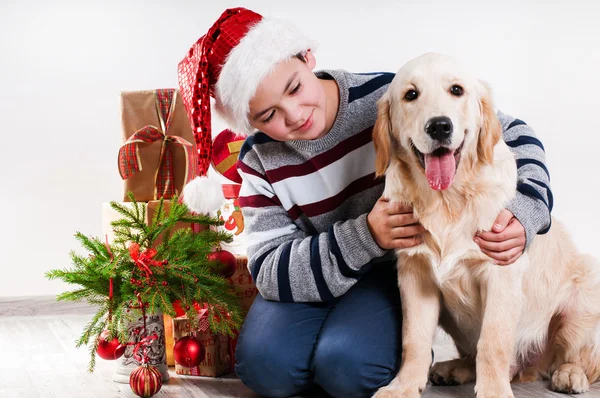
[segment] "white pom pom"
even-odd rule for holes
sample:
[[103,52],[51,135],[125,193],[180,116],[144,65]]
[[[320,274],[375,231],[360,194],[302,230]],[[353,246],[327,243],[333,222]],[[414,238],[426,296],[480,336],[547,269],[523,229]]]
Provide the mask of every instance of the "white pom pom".
[[208,177],[197,177],[185,185],[182,193],[183,197],[183,201],[193,212],[201,214],[207,214],[215,212],[224,204],[225,200],[220,182]]

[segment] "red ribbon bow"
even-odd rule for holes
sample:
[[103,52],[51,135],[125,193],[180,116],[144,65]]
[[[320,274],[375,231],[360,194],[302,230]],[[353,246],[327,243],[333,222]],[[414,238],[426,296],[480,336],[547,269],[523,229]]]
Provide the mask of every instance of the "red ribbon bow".
[[[130,343],[127,345],[134,345],[133,354],[136,361],[142,363],[148,362],[147,350],[154,340],[158,338],[158,333],[154,332],[150,335],[145,337],[136,343]],[[138,352],[143,349],[142,353]]]
[[177,92],[173,89],[156,90],[156,105],[159,118],[161,124],[160,128],[150,125],[143,127],[126,140],[119,150],[118,161],[119,171],[122,179],[127,179],[143,168],[138,154],[139,144],[151,143],[162,139],[162,145],[158,168],[155,179],[155,190],[154,195],[155,199],[165,198],[169,199],[177,193],[174,184],[174,178],[172,153],[169,142],[183,146],[186,158],[186,171],[184,180],[186,184],[194,178],[197,160],[194,145],[181,137],[167,135],[176,103]]
[[157,250],[153,248],[148,249],[140,253],[140,247],[138,243],[132,242],[129,247],[130,258],[131,257],[135,264],[141,271],[145,273],[148,279],[152,273],[150,266],[160,266],[164,265],[164,261],[152,259],[157,254]]

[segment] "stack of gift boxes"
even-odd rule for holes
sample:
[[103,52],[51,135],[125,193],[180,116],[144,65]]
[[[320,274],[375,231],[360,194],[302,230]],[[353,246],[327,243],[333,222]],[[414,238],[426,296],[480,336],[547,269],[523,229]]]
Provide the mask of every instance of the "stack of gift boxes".
[[[157,207],[160,199],[169,199],[181,193],[185,185],[198,175],[197,148],[191,126],[182,101],[176,89],[153,90],[125,92],[121,93],[123,140],[118,155],[118,169],[124,184],[123,200],[126,205],[133,206],[126,193],[131,191],[138,205],[146,208],[147,222],[151,222],[154,211]],[[224,225],[215,228],[225,230],[233,235],[233,242],[221,244],[221,249],[231,252],[236,258],[237,266],[234,274],[228,278],[236,290],[244,311],[248,310],[257,293],[248,270],[243,219],[238,203],[240,180],[234,165],[243,139],[227,130],[217,136],[213,144],[212,164],[216,173],[222,176],[225,202],[215,215],[224,221]],[[200,330],[192,331],[188,320],[176,305],[177,318],[165,317],[167,364],[175,367],[176,373],[181,374],[216,377],[233,371],[236,340],[223,335],[215,335],[201,319]],[[205,360],[197,367],[186,369],[173,361],[173,347],[177,339],[192,333],[206,346]],[[107,203],[103,203],[103,232],[110,241],[113,237],[111,222],[122,217]],[[198,232],[203,226],[180,223],[180,228],[192,228]]]

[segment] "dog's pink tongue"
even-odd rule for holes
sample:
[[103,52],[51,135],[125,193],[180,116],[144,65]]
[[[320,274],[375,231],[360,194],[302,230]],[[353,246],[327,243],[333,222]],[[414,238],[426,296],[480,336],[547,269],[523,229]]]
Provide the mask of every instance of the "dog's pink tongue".
[[440,156],[436,156],[429,154],[425,155],[425,161],[426,177],[431,188],[435,190],[444,190],[449,188],[453,181],[456,169],[454,151],[448,152]]

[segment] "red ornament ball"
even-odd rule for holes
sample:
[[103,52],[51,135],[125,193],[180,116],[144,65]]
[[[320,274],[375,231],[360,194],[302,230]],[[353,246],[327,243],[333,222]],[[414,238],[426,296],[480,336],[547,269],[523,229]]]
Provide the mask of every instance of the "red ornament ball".
[[115,360],[121,357],[125,351],[127,345],[122,345],[117,338],[113,338],[112,340],[108,340],[110,332],[108,330],[104,330],[98,338],[98,346],[96,351],[98,355],[102,358],[106,360]]
[[162,386],[162,376],[156,367],[144,363],[131,372],[129,384],[133,392],[137,395],[144,398],[148,398],[159,392]]
[[226,278],[232,277],[236,270],[237,265],[237,261],[234,255],[228,251],[222,250],[217,250],[219,251],[211,252],[208,256],[208,260],[218,262],[223,265],[217,269],[216,272]]
[[191,336],[184,336],[175,343],[173,350],[173,356],[175,361],[181,366],[191,368],[199,365],[204,360],[205,354],[205,348],[201,341]]

